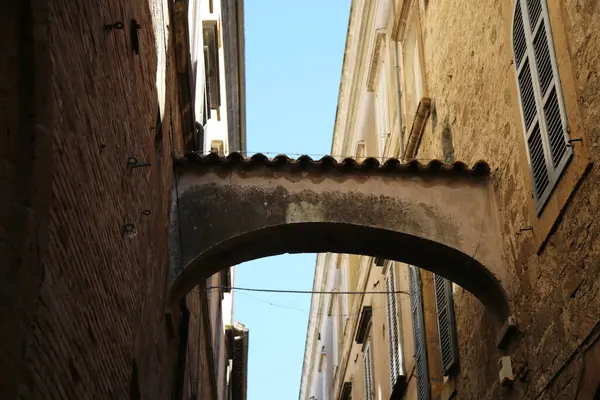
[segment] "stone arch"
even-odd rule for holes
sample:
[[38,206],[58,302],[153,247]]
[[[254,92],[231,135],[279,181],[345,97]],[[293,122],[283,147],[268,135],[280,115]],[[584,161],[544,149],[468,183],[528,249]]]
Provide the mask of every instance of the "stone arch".
[[459,163],[447,167],[437,161],[426,166],[417,163],[401,164],[396,160],[391,160],[382,165],[372,158],[361,164],[349,159],[339,163],[328,156],[316,162],[305,156],[294,162],[283,155],[270,160],[260,154],[248,160],[234,153],[225,159],[214,155],[180,160],[177,167],[176,212],[173,219],[171,253],[173,283],[169,294],[174,303],[201,281],[221,269],[252,259],[286,253],[325,252],[358,254],[381,257],[415,265],[446,277],[472,293],[504,323],[510,315],[509,301],[502,283],[504,272],[488,166],[481,162],[471,169]]

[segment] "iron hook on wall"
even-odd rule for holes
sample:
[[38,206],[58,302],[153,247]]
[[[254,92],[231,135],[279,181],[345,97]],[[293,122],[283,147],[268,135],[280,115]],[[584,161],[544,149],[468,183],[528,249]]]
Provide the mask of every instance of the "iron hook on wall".
[[139,53],[139,45],[140,47],[138,30],[141,29],[141,25],[138,23],[136,19],[132,19],[131,22],[131,37],[133,49],[136,55],[140,54]]
[[116,22],[111,24],[104,24],[104,39],[106,40],[111,32],[116,29],[117,30],[121,30],[125,27],[124,26],[123,22],[119,21]]
[[132,156],[130,157],[128,157],[127,164],[128,168],[131,169],[143,167],[147,167],[151,165],[152,164],[148,162],[140,163],[136,157]]
[[104,27],[105,30],[111,31],[114,29],[122,30],[124,28],[124,24],[122,22],[118,21],[112,24],[105,24]]

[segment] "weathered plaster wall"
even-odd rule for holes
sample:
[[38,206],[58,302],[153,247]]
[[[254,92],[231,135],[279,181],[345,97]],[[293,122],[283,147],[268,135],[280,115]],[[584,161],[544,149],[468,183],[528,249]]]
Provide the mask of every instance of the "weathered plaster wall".
[[[524,157],[524,144],[515,83],[510,35],[513,1],[485,0],[479,1],[459,0],[451,2],[419,2],[424,46],[425,81],[429,95],[435,102],[435,112],[429,120],[417,157],[445,159],[453,151],[455,159],[471,162],[482,158],[490,163],[498,201],[504,249],[508,257],[507,269],[511,278],[510,290],[521,334],[512,342],[510,352],[516,361],[517,371],[524,377],[508,392],[499,387],[495,363],[498,353],[491,340],[490,318],[469,293],[459,290],[455,302],[460,346],[461,370],[458,382],[458,398],[509,398],[554,398],[560,394],[573,399],[583,352],[580,348],[598,325],[600,312],[600,282],[597,278],[600,267],[600,222],[597,217],[600,206],[599,171],[595,165],[575,192],[558,226],[540,255],[530,233],[517,234],[518,230],[531,225],[528,166]],[[573,75],[564,67],[560,70],[563,86],[568,85],[574,92],[571,115],[579,135],[588,135],[591,160],[598,162],[600,155],[600,75],[598,71],[600,56],[600,3],[593,1],[550,1],[552,24],[563,19],[565,26],[552,25],[556,44],[565,48],[569,57],[563,57],[563,65],[570,65]],[[578,112],[583,122],[577,125]]]
[[[273,170],[254,160],[245,165],[256,164],[252,172],[236,172],[231,165],[223,165],[227,161],[205,157],[200,162],[191,158],[178,166],[179,186],[179,214],[181,225],[184,268],[175,268],[172,295],[175,300],[193,285],[222,267],[261,257],[289,252],[329,252],[363,254],[421,265],[462,285],[473,293],[504,321],[508,317],[509,309],[503,298],[503,264],[495,222],[487,211],[492,208],[489,182],[486,177],[475,178],[472,172],[456,173],[424,167],[417,172],[401,172],[385,174],[383,169],[373,170],[371,174],[361,175],[358,168],[339,174],[333,169],[321,174],[307,173],[300,182],[297,173],[285,172],[292,164],[285,163]],[[361,235],[371,235],[367,241]]]

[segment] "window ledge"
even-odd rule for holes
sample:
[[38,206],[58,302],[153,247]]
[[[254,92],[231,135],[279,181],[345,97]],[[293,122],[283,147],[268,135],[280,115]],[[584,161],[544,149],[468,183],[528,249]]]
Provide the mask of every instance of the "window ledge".
[[[529,212],[533,230],[533,237],[537,254],[541,255],[553,232],[557,229],[568,206],[574,195],[593,164],[589,156],[586,140],[584,138],[583,142],[578,142],[574,144],[574,154],[572,159],[562,175],[539,216],[537,214],[534,201],[529,201]],[[528,194],[529,198],[533,199],[533,194],[532,187],[530,182]]]
[[421,138],[426,125],[427,119],[429,118],[431,107],[431,99],[428,97],[423,97],[419,102],[411,127],[404,156],[404,160],[408,161],[415,157],[417,153]]
[[449,377],[445,382],[441,390],[441,391],[437,397],[434,398],[437,400],[449,400],[455,398],[457,391],[456,392],[455,378],[453,377]]

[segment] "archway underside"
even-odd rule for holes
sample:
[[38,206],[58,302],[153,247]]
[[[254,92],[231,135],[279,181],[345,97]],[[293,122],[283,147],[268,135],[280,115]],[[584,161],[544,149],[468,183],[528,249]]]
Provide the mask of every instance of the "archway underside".
[[448,278],[473,294],[504,323],[510,316],[509,302],[503,284],[505,273],[497,224],[493,215],[494,207],[487,165],[480,163],[470,170],[460,163],[447,167],[436,161],[426,166],[417,163],[401,164],[394,159],[381,166],[375,159],[367,159],[362,165],[348,159],[340,163],[329,157],[316,162],[304,156],[294,162],[283,156],[270,160],[260,154],[246,160],[236,153],[224,158],[212,155],[202,157],[190,156],[177,162],[177,186],[171,230],[171,267],[172,281],[170,297],[173,304],[199,283],[217,271],[250,260],[285,253],[310,253],[327,252],[357,254],[381,257],[418,266]]

